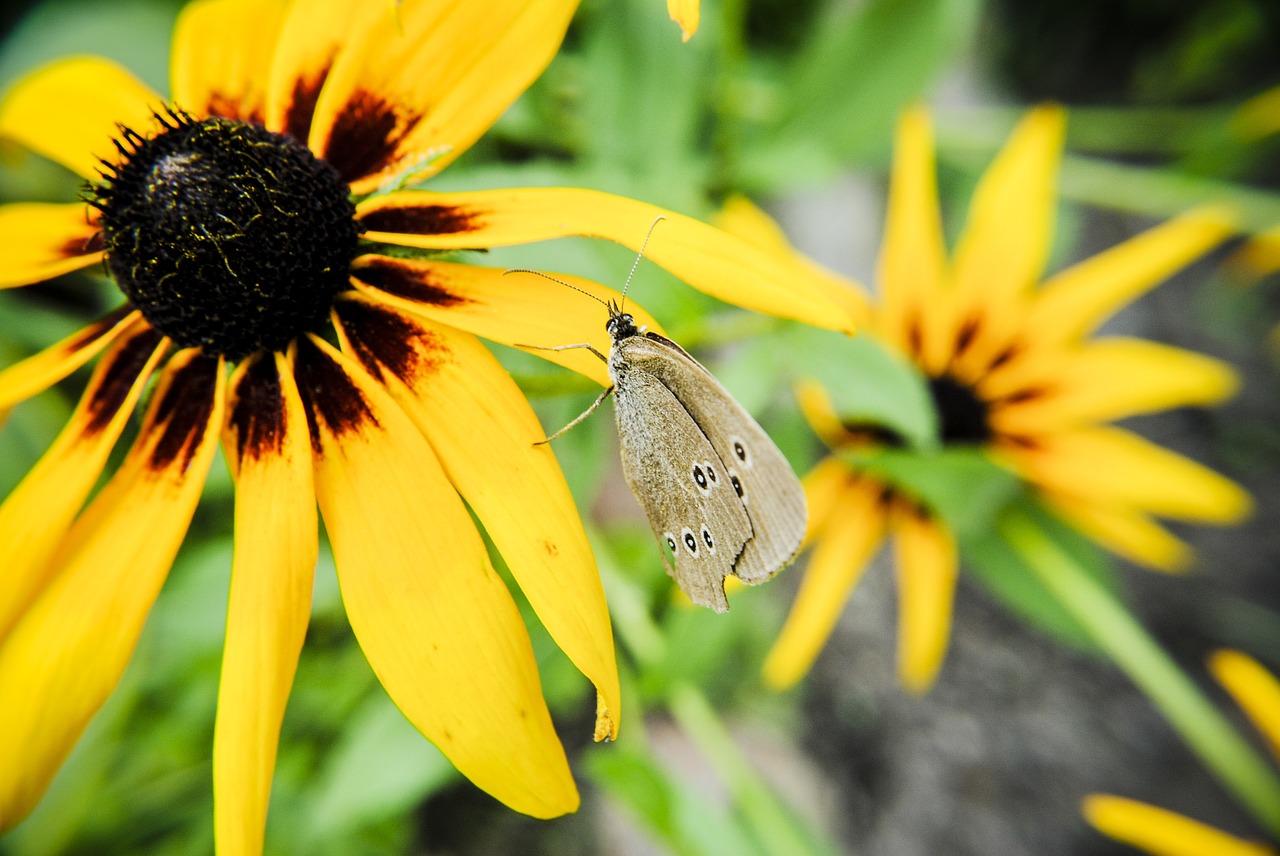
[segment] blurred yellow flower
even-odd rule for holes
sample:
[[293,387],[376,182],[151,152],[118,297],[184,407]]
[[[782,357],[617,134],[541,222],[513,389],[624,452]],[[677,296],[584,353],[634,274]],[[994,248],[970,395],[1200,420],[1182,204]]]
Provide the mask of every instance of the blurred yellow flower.
[[[1208,469],[1105,422],[1163,408],[1218,402],[1236,389],[1233,370],[1216,360],[1159,344],[1125,337],[1087,338],[1108,315],[1221,241],[1231,230],[1229,218],[1213,210],[1191,212],[1043,280],[1056,200],[1055,185],[1064,132],[1063,111],[1044,106],[1025,117],[983,177],[971,202],[967,224],[950,259],[944,245],[937,195],[931,123],[924,109],[909,110],[899,122],[876,300],[797,259],[773,224],[743,200],[728,205],[721,225],[790,261],[798,278],[809,279],[840,298],[869,333],[912,362],[927,379],[943,444],[983,449],[1025,480],[1058,513],[1096,541],[1130,559],[1160,569],[1182,568],[1190,560],[1189,549],[1153,519],[1153,515],[1219,524],[1238,522],[1251,504],[1241,488]],[[814,661],[866,563],[890,532],[895,545],[899,602],[899,674],[904,685],[918,692],[931,685],[946,653],[957,565],[956,544],[946,524],[911,497],[832,456],[806,476],[813,555],[794,608],[765,665],[766,679],[777,688],[799,681]],[[846,423],[820,387],[802,385],[799,400],[815,431],[834,449],[861,444],[902,446],[904,439],[881,427]]]
[[679,24],[682,32],[682,38],[684,42],[688,42],[698,30],[700,19],[700,0],[667,0],[668,12],[671,19]]
[[[1176,813],[1138,801],[1106,794],[1092,794],[1083,799],[1082,810],[1088,822],[1107,836],[1157,856],[1275,856],[1278,849],[1261,842],[1245,840]],[[1210,670],[1265,739],[1273,755],[1280,761],[1280,682],[1254,659],[1238,651],[1223,650],[1215,653],[1209,660]]]

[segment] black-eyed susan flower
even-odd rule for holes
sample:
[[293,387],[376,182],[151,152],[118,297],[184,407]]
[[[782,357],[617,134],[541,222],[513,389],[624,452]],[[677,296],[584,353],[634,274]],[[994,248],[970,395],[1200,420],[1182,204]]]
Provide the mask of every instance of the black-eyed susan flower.
[[[1219,242],[1231,229],[1224,215],[1209,211],[1187,214],[1045,279],[1064,123],[1061,110],[1042,107],[1024,118],[975,191],[964,232],[949,260],[942,238],[929,119],[923,109],[910,110],[900,122],[879,266],[879,296],[874,301],[797,261],[778,232],[751,208],[728,209],[724,225],[791,260],[797,275],[844,293],[854,315],[866,318],[865,329],[916,365],[927,381],[942,444],[986,450],[1030,485],[1049,506],[1097,542],[1137,562],[1164,570],[1182,567],[1189,561],[1189,550],[1155,520],[1155,516],[1222,524],[1239,520],[1250,504],[1240,487],[1204,467],[1106,422],[1173,406],[1213,403],[1232,392],[1237,381],[1228,366],[1206,357],[1147,341],[1122,337],[1088,338],[1107,315]],[[813,554],[795,605],[765,665],[767,681],[786,687],[804,675],[824,643],[860,573],[888,534],[894,537],[899,603],[899,673],[904,685],[919,691],[930,686],[945,655],[958,562],[955,537],[946,524],[914,498],[834,457],[822,462],[806,477]],[[801,390],[801,404],[818,433],[836,449],[856,444],[900,447],[906,440],[879,426],[845,424],[822,389],[809,386]]]
[[[0,829],[26,815],[120,676],[191,519],[219,440],[236,479],[234,560],[214,751],[216,833],[222,852],[259,851],[280,723],[308,619],[319,510],[334,550],[346,611],[368,660],[397,706],[472,781],[518,811],[545,818],[573,810],[579,798],[545,704],[527,632],[472,520],[477,518],[550,634],[598,690],[597,739],[617,733],[620,694],[604,597],[572,499],[528,403],[475,334],[503,342],[559,343],[606,339],[597,306],[553,282],[379,249],[391,244],[443,249],[480,247],[580,234],[639,242],[659,209],[599,193],[558,189],[442,194],[394,189],[442,170],[482,134],[552,58],[575,9],[572,0],[371,3],[202,0],[183,9],[174,35],[170,96],[162,99],[117,65],[87,56],[60,61],[30,74],[0,101],[0,134],[74,170],[89,182],[86,205],[14,204],[0,207],[0,287],[24,286],[101,263],[124,294],[120,310],[0,374],[0,412],[99,358],[71,422],[0,509]],[[820,322],[835,316],[817,291],[788,283],[787,271],[739,240],[669,212],[668,227],[649,255],[688,281],[741,304]],[[135,407],[146,402],[136,442],[96,495],[93,490]],[[603,379],[602,367],[571,353],[538,352]]]
[[[1088,822],[1107,836],[1157,856],[1200,856],[1207,853],[1216,856],[1275,856],[1280,851],[1264,842],[1244,839],[1174,812],[1139,801],[1107,794],[1091,794],[1083,801],[1083,812]],[[1255,659],[1238,651],[1221,649],[1210,658],[1209,667],[1217,681],[1232,697],[1263,738],[1276,760],[1280,762],[1280,682]]]

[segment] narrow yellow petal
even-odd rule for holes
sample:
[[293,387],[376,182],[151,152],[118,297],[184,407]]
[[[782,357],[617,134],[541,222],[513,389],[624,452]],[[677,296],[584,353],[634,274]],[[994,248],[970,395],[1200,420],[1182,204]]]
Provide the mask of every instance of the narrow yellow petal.
[[822,459],[802,480],[809,514],[806,534],[804,543],[808,544],[821,535],[828,521],[835,519],[833,511],[839,499],[845,492],[853,487],[856,477],[845,463],[835,456]]
[[807,278],[798,280],[792,267],[761,248],[697,220],[638,201],[593,190],[554,188],[523,189],[457,193],[401,192],[370,200],[357,209],[368,239],[435,249],[464,249],[479,246],[504,246],[571,236],[583,236],[610,239],[638,251],[656,218],[662,217],[645,250],[646,257],[702,292],[742,307],[827,328],[851,332],[854,324],[840,303],[831,298],[824,287]]
[[5,409],[38,393],[68,376],[100,353],[119,336],[141,323],[141,312],[121,310],[112,313],[40,352],[0,371],[0,409]]
[[254,356],[240,365],[230,381],[225,448],[236,464],[235,544],[213,751],[214,811],[217,852],[223,856],[258,856],[261,852],[279,731],[309,619],[317,550],[317,516],[307,418],[293,379],[291,363],[283,354]]
[[1193,556],[1189,547],[1144,512],[1130,508],[1091,501],[1086,497],[1058,495],[1050,493],[1045,496],[1046,502],[1065,519],[1087,536],[1113,552],[1134,562],[1154,569],[1171,572],[1182,572],[1190,566]]
[[1121,306],[1134,299],[1214,247],[1233,232],[1232,217],[1222,209],[1204,208],[1188,213],[1152,228],[1118,245],[1081,262],[1047,279],[1036,298],[1028,322],[1043,342],[1064,342],[1085,335]]
[[183,7],[176,24],[171,47],[171,84],[173,101],[177,107],[199,117],[210,115],[260,122],[264,120],[267,80],[286,6],[285,0],[195,0]]
[[1181,406],[1213,404],[1230,396],[1238,387],[1238,378],[1229,364],[1185,350],[1136,339],[1111,338],[1092,342],[1067,354],[1053,374],[1013,392],[1009,401],[992,408],[991,426],[1000,433],[1029,434],[1058,430]]
[[900,679],[907,690],[921,694],[932,685],[945,657],[949,642],[954,593],[958,572],[958,556],[954,537],[940,521],[926,516],[917,509],[896,505],[893,516],[895,564],[899,601],[898,643]]
[[[387,15],[388,10],[375,4],[345,0],[310,0],[292,4],[284,16],[272,61],[266,94],[265,125],[304,142],[308,140],[315,106],[323,86],[340,52],[378,19]],[[391,14],[398,16],[398,6],[392,3]]]
[[884,236],[877,264],[881,298],[879,331],[902,352],[912,356],[926,372],[936,374],[943,371],[952,346],[953,336],[949,306],[952,297],[944,286],[946,258],[937,188],[932,124],[927,111],[918,105],[904,112],[897,126]]
[[[364,256],[353,262],[353,278],[356,288],[382,302],[503,344],[535,346],[530,353],[577,371],[606,386],[610,383],[605,363],[585,349],[551,351],[544,348],[588,342],[605,356],[612,345],[604,327],[609,314],[601,302],[618,301],[622,295],[587,280],[560,274],[553,275],[573,288],[525,271],[509,273],[479,266]],[[625,310],[634,315],[636,323],[659,333],[662,329],[647,312],[629,300]],[[594,300],[571,289],[578,289],[599,299]]]
[[1280,132],[1280,86],[1275,86],[1248,100],[1237,110],[1231,121],[1231,131],[1237,138],[1247,142],[1253,142],[1273,134]]
[[603,732],[616,738],[621,701],[612,634],[601,581],[575,504],[540,423],[517,386],[484,345],[473,336],[423,318],[415,319],[360,299],[340,301],[336,317],[344,348],[385,384],[399,404],[428,439],[447,476],[481,522],[549,634],[596,688],[602,702]]
[[371,191],[388,178],[405,171],[426,176],[438,171],[471,146],[540,74],[557,51],[577,4],[576,0],[490,0],[484,3],[415,2],[401,5],[398,16],[380,15],[367,27],[355,33],[335,63],[317,102],[309,142],[312,149],[334,165],[357,193]]
[[142,133],[150,129],[153,112],[162,106],[163,100],[148,87],[118,65],[96,57],[75,57],[57,61],[33,72],[13,86],[0,104],[0,136],[14,139],[28,148],[65,166],[88,180],[99,179],[100,158],[114,163],[118,154],[112,142],[119,136],[119,124]]
[[146,324],[137,324],[110,349],[99,363],[71,419],[44,455],[0,507],[0,568],[4,568],[5,585],[0,586],[0,641],[57,570],[47,562],[91,491],[147,383],[168,345]]
[[683,41],[687,43],[696,33],[699,25],[700,15],[700,0],[668,0],[667,5],[670,18],[681,27]]
[[121,467],[79,518],[51,561],[58,569],[57,576],[24,614],[0,648],[0,767],[0,828],[10,828],[34,806],[89,721],[119,680],[194,512],[215,448],[222,417],[223,366],[192,351],[179,352],[170,362],[153,397],[138,440]]
[[1051,491],[1090,498],[1098,502],[1129,507],[1172,518],[1222,524],[1237,523],[1251,512],[1251,499],[1237,484],[1197,463],[1116,427],[1099,427],[1040,437],[1037,450],[1021,457],[1018,465],[1024,476]]
[[836,274],[817,264],[795,250],[778,224],[763,211],[744,196],[734,195],[724,204],[713,222],[715,226],[773,255],[781,261],[794,266],[798,276],[810,278],[825,288],[829,296],[843,307],[856,325],[866,324],[872,314],[870,300],[865,290],[859,283]]
[[829,519],[816,542],[796,600],[777,639],[767,657],[763,668],[765,681],[776,690],[794,686],[807,673],[833,630],[846,601],[883,537],[886,523],[885,507],[880,501],[880,486],[869,480],[851,486],[837,499],[830,512]]
[[1230,264],[1247,276],[1256,277],[1265,276],[1280,270],[1280,226],[1257,233],[1230,257]]
[[87,267],[102,260],[104,254],[100,239],[100,227],[85,204],[16,203],[0,206],[0,289],[31,284]]
[[1275,856],[1276,850],[1259,842],[1246,841],[1173,812],[1138,801],[1105,794],[1091,794],[1084,799],[1082,809],[1087,821],[1106,836],[1141,849],[1155,856]]
[[799,409],[812,430],[828,447],[834,449],[848,444],[852,438],[850,432],[845,429],[825,388],[819,383],[809,380],[802,380],[795,385],[795,395]]
[[546,819],[576,809],[579,799],[542,695],[531,645],[514,602],[489,561],[482,539],[424,437],[384,390],[358,366],[320,340],[311,337],[299,344],[296,374],[311,423],[317,499],[333,546],[343,598],[353,631],[384,687],[405,716],[477,785],[517,811]]
[[1228,650],[1218,650],[1209,658],[1209,667],[1215,678],[1230,694],[1258,731],[1266,740],[1274,756],[1280,760],[1280,681],[1255,659],[1238,651]]

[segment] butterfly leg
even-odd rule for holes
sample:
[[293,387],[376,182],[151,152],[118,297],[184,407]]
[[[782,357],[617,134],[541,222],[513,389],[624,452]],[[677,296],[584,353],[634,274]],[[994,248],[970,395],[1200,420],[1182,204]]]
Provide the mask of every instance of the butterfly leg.
[[576,349],[584,349],[588,350],[596,356],[603,362],[608,362],[607,357],[598,350],[591,343],[582,343],[557,346],[542,346],[516,343],[512,343],[517,347],[527,349],[550,351],[562,351]]
[[602,392],[586,411],[585,411],[559,430],[542,441],[538,441],[535,445],[540,445],[548,443],[561,436],[591,415],[610,394],[615,390],[612,385],[605,388]]

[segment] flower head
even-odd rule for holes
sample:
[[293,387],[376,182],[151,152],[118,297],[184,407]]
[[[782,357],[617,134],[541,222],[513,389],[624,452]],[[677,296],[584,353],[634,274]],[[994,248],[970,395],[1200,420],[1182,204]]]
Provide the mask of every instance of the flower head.
[[[0,134],[74,170],[89,182],[86,204],[0,206],[0,287],[22,287],[103,262],[123,294],[121,309],[0,374],[0,413],[99,358],[71,422],[0,509],[0,769],[0,829],[26,815],[120,676],[187,529],[219,439],[236,480],[235,552],[214,754],[218,846],[259,850],[280,722],[308,619],[319,510],[333,546],[344,603],[357,639],[395,704],[475,783],[519,811],[546,818],[574,809],[578,797],[541,693],[533,651],[513,598],[491,564],[475,515],[547,630],[598,691],[597,740],[617,734],[619,687],[604,596],[572,498],[529,404],[476,335],[507,343],[607,342],[598,308],[562,286],[385,246],[456,250],[583,234],[639,243],[658,208],[605,194],[559,189],[438,194],[395,189],[443,169],[481,135],[551,60],[577,4],[571,0],[371,3],[196,0],[179,17],[174,39],[170,98],[163,99],[116,65],[94,58],[70,58],[34,72],[0,100]],[[790,287],[785,269],[707,225],[667,212],[668,227],[649,255],[695,285],[747,305],[797,317],[832,318],[820,292]],[[98,494],[92,492],[136,405],[147,401],[137,441]],[[603,379],[604,368],[573,352],[537,353]],[[607,299],[614,292],[576,279],[577,287]]]
[[[1185,215],[1043,280],[1055,202],[1054,187],[1064,128],[1061,110],[1043,107],[1027,115],[981,181],[970,206],[968,221],[949,260],[944,245],[936,190],[930,124],[923,109],[909,111],[899,125],[885,233],[880,256],[878,300],[845,289],[874,336],[909,360],[925,376],[942,445],[983,449],[1023,479],[1044,501],[1089,537],[1131,559],[1157,568],[1174,569],[1189,561],[1188,549],[1152,516],[1229,524],[1244,515],[1250,502],[1237,486],[1206,468],[1106,422],[1118,418],[1175,406],[1216,402],[1235,389],[1230,368],[1204,356],[1132,338],[1088,336],[1108,314],[1219,242],[1231,229],[1226,217],[1210,210]],[[783,687],[801,678],[817,655],[858,575],[887,533],[895,538],[900,606],[899,673],[907,687],[929,687],[945,655],[958,562],[954,533],[928,507],[883,480],[834,458],[822,462],[807,478],[814,554],[795,606],[765,668],[770,682]],[[821,388],[806,386],[800,401],[816,431],[833,447],[905,445],[907,440],[888,428],[844,421]],[[758,219],[729,211],[729,229],[762,234]],[[832,289],[830,274],[817,279]]]

